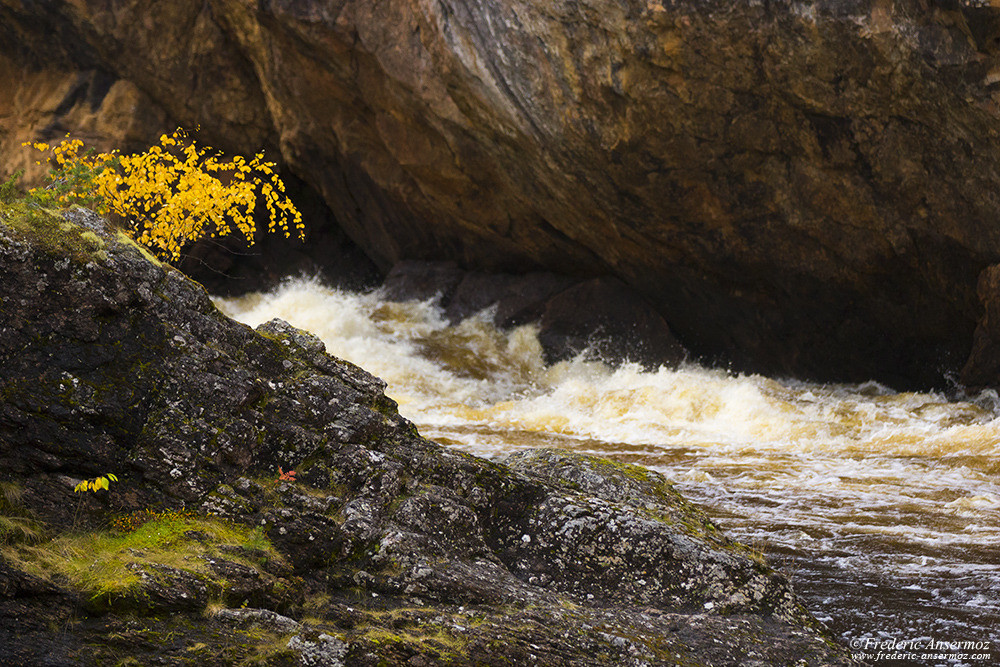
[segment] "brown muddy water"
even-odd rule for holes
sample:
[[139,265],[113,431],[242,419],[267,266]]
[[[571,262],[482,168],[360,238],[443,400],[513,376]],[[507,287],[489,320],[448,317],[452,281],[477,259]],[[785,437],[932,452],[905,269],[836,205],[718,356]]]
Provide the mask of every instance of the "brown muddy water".
[[[270,293],[216,301],[224,313],[253,326],[277,316],[322,338],[331,354],[354,362],[385,380],[400,409],[431,440],[488,458],[525,448],[555,446],[643,465],[665,474],[687,498],[700,504],[729,535],[756,547],[790,577],[808,609],[859,651],[908,652],[917,656],[902,664],[987,666],[1000,663],[1000,401],[989,391],[962,403],[929,393],[898,393],[878,384],[832,386],[731,374],[694,365],[651,372],[630,364],[614,367],[581,359],[546,366],[533,327],[497,332],[485,313],[450,327],[432,302],[391,303],[378,296],[338,292],[308,280],[295,280]],[[945,642],[928,655],[927,642]]]

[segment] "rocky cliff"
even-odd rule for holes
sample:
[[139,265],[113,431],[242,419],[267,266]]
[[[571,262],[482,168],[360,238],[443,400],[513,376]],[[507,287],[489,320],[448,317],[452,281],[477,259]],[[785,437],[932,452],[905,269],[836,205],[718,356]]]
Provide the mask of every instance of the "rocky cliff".
[[[773,374],[931,385],[966,364],[984,307],[976,293],[980,273],[1000,261],[998,123],[1000,11],[986,4],[941,0],[818,0],[807,2],[608,0],[313,2],[208,0],[149,4],[123,0],[32,3],[0,1],[3,96],[0,109],[2,151],[8,171],[18,166],[17,142],[73,130],[128,147],[174,124],[201,125],[204,139],[227,150],[269,150],[329,204],[342,228],[384,271],[401,259],[453,260],[470,269],[516,271],[544,269],[577,277],[615,276],[655,306],[683,345],[701,357]],[[969,371],[965,380],[983,384],[983,373]]]
[[[500,665],[851,664],[849,658],[801,608],[786,581],[751,550],[728,539],[657,474],[632,466],[555,451],[537,451],[494,463],[444,449],[421,438],[383,393],[384,383],[355,366],[327,355],[320,340],[277,320],[252,330],[220,315],[201,287],[80,208],[61,216],[17,204],[0,209],[0,624],[0,662],[6,665],[184,664],[357,665],[406,664]],[[76,483],[113,473],[110,490],[74,493]]]

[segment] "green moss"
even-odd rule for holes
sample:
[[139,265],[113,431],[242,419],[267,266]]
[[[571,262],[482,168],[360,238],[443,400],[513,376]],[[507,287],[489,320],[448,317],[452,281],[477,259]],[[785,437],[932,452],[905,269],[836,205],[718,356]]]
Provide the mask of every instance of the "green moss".
[[161,266],[163,265],[161,261],[146,248],[127,235],[123,231],[119,230],[116,234],[116,238],[122,243],[134,246],[147,260],[156,265]]
[[105,615],[102,623],[78,634],[86,637],[87,665],[142,665],[163,664],[191,667],[201,667],[208,665],[290,667],[300,664],[298,655],[287,647],[289,636],[266,631],[258,627],[242,629],[215,622],[210,619],[183,614],[167,614],[154,617]]
[[662,477],[646,468],[638,465],[599,457],[576,455],[587,459],[587,463],[596,470],[610,476],[619,473],[640,484],[645,492],[655,496],[663,503],[668,504],[687,503],[683,498],[673,487],[670,483],[665,481]]
[[105,248],[105,242],[98,235],[93,232],[88,230],[81,233],[80,238],[94,247],[99,248]]
[[442,620],[443,609],[432,610],[416,607],[401,607],[384,610],[369,609],[363,613],[365,617],[345,640],[353,644],[358,643],[370,646],[377,654],[387,657],[406,655],[415,653],[432,657],[436,664],[471,664],[468,653],[470,641],[465,635],[449,629],[452,624],[468,628],[480,626],[484,623],[484,618],[473,618],[458,613],[452,616],[453,624]]
[[353,643],[359,640],[377,647],[390,650],[404,648],[419,654],[434,653],[439,659],[458,658],[465,654],[469,642],[464,637],[430,625],[393,631],[380,627],[370,627],[362,629],[359,634],[351,638]]
[[246,646],[249,650],[248,655],[237,663],[240,667],[261,666],[272,666],[276,664],[299,664],[299,654],[286,646],[293,635],[276,635],[271,633],[258,630],[254,631],[244,632],[247,640]]
[[43,208],[24,200],[17,200],[11,203],[0,205],[0,222],[17,232],[21,236],[35,243],[48,254],[58,258],[68,257],[75,262],[85,263],[106,258],[105,243],[93,232],[78,226],[68,221],[55,210]]
[[[145,523],[134,531],[123,535],[104,532],[60,536],[40,544],[29,546],[5,547],[0,553],[19,569],[48,580],[64,582],[100,606],[113,606],[115,600],[130,599],[140,591],[140,571],[155,571],[155,566],[164,566],[207,577],[211,575],[205,558],[222,556],[219,546],[232,545],[262,553],[268,558],[281,558],[259,531],[215,519],[168,516]],[[253,560],[226,553],[223,557],[257,567]]]

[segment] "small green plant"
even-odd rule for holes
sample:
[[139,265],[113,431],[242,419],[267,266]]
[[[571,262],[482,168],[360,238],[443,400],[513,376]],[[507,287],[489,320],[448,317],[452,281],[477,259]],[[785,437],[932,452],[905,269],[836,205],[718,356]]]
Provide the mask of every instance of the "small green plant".
[[[257,568],[260,558],[282,560],[280,555],[255,529],[223,520],[190,516],[185,512],[155,512],[156,517],[124,533],[105,531],[63,533],[47,540],[0,546],[0,556],[19,569],[45,579],[57,578],[83,593],[99,608],[106,608],[121,602],[127,607],[129,599],[141,602],[142,570],[154,571],[160,566],[187,571],[217,581],[220,586],[227,583],[211,570],[209,559],[223,557]],[[266,552],[260,557],[248,557],[232,552],[232,547],[252,548]]]
[[[78,483],[74,489],[75,493],[96,492],[102,489],[109,490],[111,480],[118,482],[118,478],[114,474],[106,473],[105,475],[89,479],[85,479]],[[83,497],[82,495],[74,513],[73,525],[76,526],[83,503]]]
[[84,492],[89,491],[96,492],[101,489],[108,490],[111,481],[117,482],[118,478],[114,474],[106,473],[106,475],[83,480],[74,488],[74,492]]
[[39,142],[25,144],[50,155],[45,160],[52,166],[46,187],[31,190],[29,194],[40,206],[63,207],[78,204],[116,218],[134,240],[166,259],[178,259],[185,246],[201,238],[226,235],[238,230],[252,246],[256,230],[255,215],[260,202],[267,213],[269,232],[282,231],[289,237],[292,229],[304,240],[304,226],[300,212],[285,194],[285,188],[274,163],[264,161],[262,152],[248,160],[238,155],[226,161],[209,148],[200,148],[180,127],[170,135],[161,135],[159,144],[135,155],[83,151],[83,141],[67,138],[55,147]]

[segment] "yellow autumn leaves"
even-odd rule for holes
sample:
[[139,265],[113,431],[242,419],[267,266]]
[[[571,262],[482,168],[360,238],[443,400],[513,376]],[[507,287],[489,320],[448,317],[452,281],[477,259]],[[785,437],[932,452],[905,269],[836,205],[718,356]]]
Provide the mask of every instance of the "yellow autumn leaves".
[[104,476],[100,476],[92,479],[85,479],[76,485],[73,492],[85,492],[90,491],[95,492],[101,489],[109,490],[110,482],[113,481],[118,482],[117,476],[108,472]]
[[267,214],[269,231],[305,237],[301,214],[285,194],[285,186],[276,172],[274,163],[264,161],[262,152],[248,160],[240,155],[225,161],[209,148],[200,148],[181,128],[168,135],[162,135],[158,144],[139,154],[81,152],[83,141],[67,138],[54,148],[42,142],[29,144],[38,150],[51,153],[46,159],[52,166],[46,188],[32,190],[32,195],[47,204],[64,206],[77,203],[119,218],[135,240],[167,259],[178,259],[183,248],[195,240],[238,232],[252,245],[256,229],[255,212],[260,202]]

